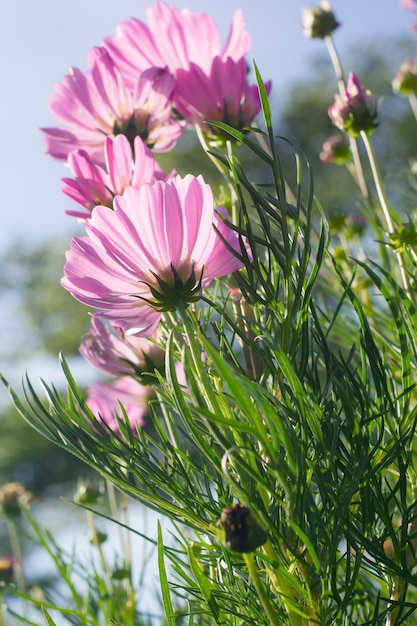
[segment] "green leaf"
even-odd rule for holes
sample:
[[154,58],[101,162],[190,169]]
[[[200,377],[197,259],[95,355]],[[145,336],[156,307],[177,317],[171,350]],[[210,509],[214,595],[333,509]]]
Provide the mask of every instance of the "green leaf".
[[160,521],[158,520],[157,542],[158,552],[158,565],[160,585],[162,597],[164,613],[167,622],[167,626],[175,626],[176,622],[175,613],[171,599],[164,557],[164,548]]
[[188,546],[188,555],[192,571],[196,580],[203,597],[212,616],[217,624],[225,623],[221,617],[221,616],[219,607],[213,594],[213,589],[209,582],[206,572],[203,571],[194,554],[192,546]]
[[49,626],[56,626],[56,624],[51,617],[44,607],[42,607],[42,611],[44,615],[45,616]]

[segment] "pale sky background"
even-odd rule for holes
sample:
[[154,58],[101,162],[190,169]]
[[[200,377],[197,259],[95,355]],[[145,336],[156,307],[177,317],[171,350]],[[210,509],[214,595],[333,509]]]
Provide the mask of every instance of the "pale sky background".
[[[92,46],[99,45],[102,38],[115,32],[117,23],[133,16],[145,20],[145,8],[154,3],[149,0],[0,0],[0,22],[1,26],[0,53],[1,86],[0,111],[2,146],[0,153],[0,188],[2,192],[1,208],[0,245],[3,251],[9,243],[33,241],[67,235],[69,240],[75,220],[65,215],[65,210],[75,205],[61,193],[61,177],[67,175],[64,166],[45,156],[39,127],[56,125],[48,110],[48,96],[71,65],[87,70],[87,53]],[[186,6],[194,11],[206,11],[214,17],[225,39],[235,10],[242,7],[252,39],[251,55],[256,61],[264,78],[273,80],[273,95],[276,100],[285,95],[290,82],[305,75],[308,59],[325,50],[325,44],[317,40],[308,40],[302,33],[300,13],[302,7],[319,4],[319,0],[199,0],[178,0],[175,4],[179,8]],[[335,43],[342,55],[348,45],[389,35],[406,35],[415,16],[400,8],[400,0],[333,0],[332,7],[342,26],[335,32]]]

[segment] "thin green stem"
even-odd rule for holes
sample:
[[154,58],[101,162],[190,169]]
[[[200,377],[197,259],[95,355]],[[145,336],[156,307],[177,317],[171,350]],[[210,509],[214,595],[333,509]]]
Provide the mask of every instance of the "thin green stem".
[[[254,557],[252,553],[247,553],[243,555],[251,578],[256,590],[260,601],[268,617],[271,626],[283,626],[277,617],[269,599],[268,595],[262,582],[259,576],[257,566]],[[290,622],[295,625],[297,623],[301,624],[301,622]]]
[[182,306],[177,306],[177,310],[182,322],[184,330],[191,353],[194,365],[195,372],[200,374],[199,381],[203,387],[207,403],[210,410],[215,411],[219,409],[215,389],[207,380],[201,367],[201,350],[195,340],[195,334],[197,330],[194,320],[188,316],[186,309]]
[[12,553],[15,563],[15,572],[17,587],[19,591],[23,594],[25,593],[25,582],[22,569],[22,554],[16,524],[13,520],[7,519],[7,525],[9,537]]
[[[115,520],[119,520],[119,510],[116,495],[115,488],[113,484],[110,480],[106,479],[106,483],[107,493],[109,504],[112,515]],[[125,550],[125,545],[123,533],[121,528],[119,525],[119,532],[120,542],[123,550]]]
[[[293,611],[292,606],[299,604],[300,596],[296,589],[294,589],[285,577],[277,575],[272,569],[267,571],[273,587],[282,599],[285,604],[288,615],[292,626],[303,626],[312,622],[317,623],[308,617],[300,615],[298,612]],[[272,562],[279,562],[279,559],[270,540],[267,540],[262,547],[266,554]],[[318,610],[313,599],[309,588],[307,587],[308,596],[304,598],[310,606],[311,615],[318,615]]]
[[92,511],[88,510],[86,512],[88,525],[90,530],[92,544],[97,548],[99,555],[101,566],[105,575],[110,579],[110,573],[107,567],[104,555],[98,535],[97,529],[95,524],[94,515]]
[[129,528],[129,518],[128,501],[128,497],[125,493],[121,493],[121,505],[122,517],[125,528],[126,543],[125,548],[125,557],[126,565],[128,569],[129,573],[129,577],[127,583],[127,593],[129,606],[134,607],[135,601],[135,591],[132,582],[132,555],[131,534]]
[[[234,186],[230,178],[231,174],[229,171],[229,179],[228,184],[229,182],[230,197],[232,209],[232,220],[235,225],[239,224],[239,212],[238,199],[236,191]],[[231,163],[234,155],[233,152],[233,145],[231,141],[227,140],[226,144],[228,157]]]
[[[393,234],[395,231],[394,223],[391,214],[378,165],[372,144],[369,137],[365,131],[361,131],[361,137],[364,143],[368,157],[378,197],[384,217],[386,223],[386,227],[389,235]],[[400,251],[395,251],[403,285],[408,296],[415,306],[416,304],[415,298],[411,290],[408,276],[403,255]]]
[[7,626],[5,612],[4,613],[3,594],[1,590],[0,591],[0,626]]
[[210,146],[205,135],[204,134],[199,125],[196,125],[196,133],[202,147],[204,151],[218,171],[222,174],[223,177],[228,178],[227,170],[217,158],[211,154],[210,150]]
[[411,93],[408,97],[411,109],[416,120],[417,122],[417,98],[415,93]]

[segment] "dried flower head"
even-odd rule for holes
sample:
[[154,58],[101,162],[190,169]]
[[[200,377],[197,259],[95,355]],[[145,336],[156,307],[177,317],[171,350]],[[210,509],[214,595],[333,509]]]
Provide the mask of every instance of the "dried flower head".
[[15,519],[20,516],[22,507],[28,507],[32,500],[32,495],[22,484],[15,482],[9,483],[0,488],[0,513],[11,519]]
[[241,504],[236,504],[224,509],[221,514],[220,523],[224,531],[224,542],[227,548],[235,552],[242,553],[252,552],[265,543],[267,536],[266,530],[262,529],[249,508]]
[[307,37],[323,39],[329,35],[341,25],[336,19],[334,14],[332,11],[328,2],[323,1],[319,7],[308,8],[302,9],[302,20],[304,33]]

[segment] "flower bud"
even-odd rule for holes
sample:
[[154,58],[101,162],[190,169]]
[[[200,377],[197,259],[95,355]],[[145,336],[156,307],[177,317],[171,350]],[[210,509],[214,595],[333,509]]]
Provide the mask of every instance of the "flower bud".
[[326,140],[323,145],[322,151],[319,156],[322,162],[327,163],[333,163],[338,165],[345,164],[351,157],[351,153],[349,143],[346,137],[342,135],[333,135]]
[[407,248],[417,249],[417,231],[414,224],[410,222],[401,224],[389,237],[390,241],[390,245],[396,250],[401,253],[405,252]]
[[88,542],[94,546],[99,546],[106,542],[108,538],[108,534],[105,532],[95,529],[88,537]]
[[220,520],[220,523],[224,531],[224,542],[227,548],[235,552],[240,553],[252,552],[265,543],[267,539],[267,531],[261,528],[249,508],[241,504],[237,504],[223,509]]
[[407,97],[411,94],[417,94],[417,60],[413,59],[407,59],[400,67],[392,83],[393,91]]
[[346,89],[343,97],[336,95],[334,103],[329,107],[328,112],[331,121],[339,128],[356,137],[363,131],[368,135],[378,126],[376,101],[370,91],[364,89],[354,72],[350,72]]
[[13,581],[15,570],[15,564],[16,566],[15,560],[11,557],[0,557],[0,587],[5,584],[9,584]]
[[306,37],[315,38],[323,39],[329,35],[340,26],[336,19],[334,14],[331,10],[330,5],[328,2],[323,1],[319,7],[308,8],[302,9],[302,16],[303,30]]
[[111,579],[114,580],[119,581],[127,579],[129,579],[130,575],[130,569],[126,566],[121,565],[123,566],[117,566],[111,573]]
[[92,482],[78,484],[77,489],[75,496],[75,500],[81,504],[88,505],[95,504],[98,500],[104,493],[104,486]]
[[9,483],[0,488],[0,512],[6,517],[10,519],[15,519],[20,518],[22,507],[27,507],[30,503],[32,499],[32,494],[20,483],[15,482],[13,483]]

